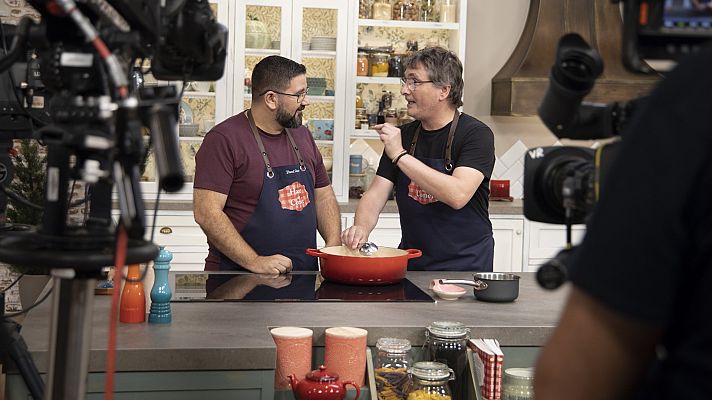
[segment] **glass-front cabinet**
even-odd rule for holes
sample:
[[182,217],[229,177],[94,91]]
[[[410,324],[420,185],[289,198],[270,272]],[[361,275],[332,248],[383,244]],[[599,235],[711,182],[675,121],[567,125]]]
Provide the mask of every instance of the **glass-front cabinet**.
[[234,100],[232,107],[233,115],[250,107],[252,98],[251,83],[251,73],[256,63],[268,55],[280,55],[304,64],[307,68],[308,99],[310,103],[304,110],[304,122],[310,129],[318,145],[332,179],[333,186],[339,201],[345,201],[347,196],[344,180],[345,162],[333,162],[345,159],[345,138],[351,133],[345,129],[348,52],[348,1],[298,0],[291,1],[277,0],[250,0],[237,3],[233,19],[235,30],[235,78],[233,88]]

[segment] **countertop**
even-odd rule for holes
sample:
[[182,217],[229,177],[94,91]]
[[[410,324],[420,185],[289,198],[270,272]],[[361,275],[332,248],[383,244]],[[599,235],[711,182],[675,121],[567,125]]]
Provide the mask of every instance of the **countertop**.
[[[523,201],[519,198],[511,202],[503,201],[490,201],[489,206],[489,215],[523,215]],[[161,200],[159,210],[187,211],[192,211],[192,201],[183,201]],[[347,203],[339,203],[341,213],[354,213],[358,204],[358,200],[354,199],[350,199]],[[382,212],[387,213],[397,213],[398,209],[395,200],[389,200],[386,204]],[[153,210],[154,206],[154,202],[146,199],[145,206],[147,210]]]
[[[408,338],[415,347],[424,343],[424,328],[437,319],[459,321],[471,328],[473,337],[496,337],[503,346],[541,346],[552,332],[566,297],[568,287],[551,292],[539,288],[532,273],[521,273],[519,298],[513,303],[487,303],[475,300],[470,287],[465,296],[455,301],[438,300],[434,303],[367,303],[307,302],[251,303],[232,302],[218,303],[172,303],[172,324],[118,324],[116,371],[217,370],[243,370],[273,369],[275,364],[275,347],[269,332],[270,327],[285,326],[297,326],[308,327],[314,331],[314,346],[324,346],[324,329],[335,326],[357,326],[368,330],[368,344],[373,346],[378,338],[386,336]],[[41,372],[47,372],[51,301],[46,302],[30,312],[23,323],[22,334]],[[92,342],[90,346],[90,371],[104,371],[110,296],[96,296],[93,315]],[[428,289],[428,283],[435,278],[471,278],[471,274],[464,272],[409,272],[407,278],[430,294],[436,296]]]

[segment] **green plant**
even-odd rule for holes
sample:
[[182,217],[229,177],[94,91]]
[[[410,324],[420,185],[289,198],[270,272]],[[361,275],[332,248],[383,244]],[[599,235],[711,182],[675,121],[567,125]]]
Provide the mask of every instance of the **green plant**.
[[[40,205],[43,204],[46,175],[46,162],[44,153],[41,146],[34,140],[19,140],[19,145],[13,153],[12,158],[15,170],[14,173],[14,178],[10,185],[10,189],[18,195],[23,198],[34,204]],[[7,212],[7,217],[12,223],[21,224],[36,225],[40,223],[42,218],[43,213],[41,209],[37,209],[26,206],[11,198]]]

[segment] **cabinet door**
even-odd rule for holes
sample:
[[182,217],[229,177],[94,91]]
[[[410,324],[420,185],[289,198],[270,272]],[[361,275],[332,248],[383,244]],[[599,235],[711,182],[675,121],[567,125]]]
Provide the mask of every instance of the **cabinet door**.
[[[553,257],[566,246],[566,228],[562,225],[548,224],[528,221],[529,228],[528,241],[528,270],[535,271],[537,266],[547,261]],[[585,234],[585,224],[572,226],[572,241],[574,245],[580,243]]]
[[[186,81],[179,109],[178,133],[179,139],[180,155],[184,168],[186,185],[179,191],[168,195],[170,199],[192,199],[192,185],[195,168],[195,154],[199,148],[205,133],[211,129],[214,125],[227,117],[230,111],[227,92],[232,82],[233,64],[227,59],[225,66],[225,72],[220,80],[211,82],[202,82]],[[154,151],[149,151],[141,181],[141,186],[143,193],[149,196],[158,192],[156,167]],[[228,0],[209,0],[210,5],[218,21],[224,25],[229,26],[228,7]],[[150,68],[150,60],[145,60],[143,67],[145,72],[144,79],[144,86],[154,86],[177,85],[179,90],[183,87],[183,82],[174,82],[158,81],[148,72]],[[230,51],[230,37],[227,50]]]
[[523,266],[522,261],[523,239],[524,221],[521,219],[503,219],[493,218],[491,219],[495,243],[494,252],[494,272],[514,272],[521,271]]
[[398,214],[381,214],[375,227],[368,239],[379,246],[383,246],[397,248],[401,240],[401,230],[399,216]]

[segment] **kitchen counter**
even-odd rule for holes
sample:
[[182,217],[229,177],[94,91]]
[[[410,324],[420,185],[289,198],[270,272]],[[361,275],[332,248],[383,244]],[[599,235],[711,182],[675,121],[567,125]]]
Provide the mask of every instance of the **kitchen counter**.
[[[275,364],[275,348],[268,329],[278,326],[297,326],[308,327],[314,331],[314,346],[324,346],[324,329],[335,326],[357,326],[368,330],[368,344],[373,347],[378,338],[388,336],[408,338],[416,348],[424,343],[424,327],[437,320],[459,321],[471,328],[473,337],[496,337],[503,346],[541,346],[552,332],[565,299],[567,288],[551,292],[538,288],[533,273],[521,273],[520,296],[514,303],[486,303],[475,300],[470,287],[464,297],[456,301],[439,300],[435,303],[370,303],[300,302],[256,303],[228,302],[172,303],[172,323],[164,325],[148,324],[118,324],[116,371],[261,370],[272,370]],[[48,301],[31,311],[23,323],[22,334],[41,372],[47,371],[51,301]],[[90,372],[103,371],[107,336],[110,296],[96,296],[93,317],[92,342],[90,348]],[[470,273],[448,272],[409,272],[407,278],[433,296],[427,285],[434,278],[472,278]]]
[[[489,215],[523,215],[523,202],[520,198],[511,202],[499,201],[491,201],[489,204]],[[161,200],[159,210],[188,211],[192,211],[192,201]],[[358,202],[358,200],[350,199],[348,203],[343,203],[339,204],[341,213],[355,213]],[[398,209],[395,200],[391,200],[386,203],[382,213],[397,213]],[[153,210],[154,202],[146,200],[146,210]]]

